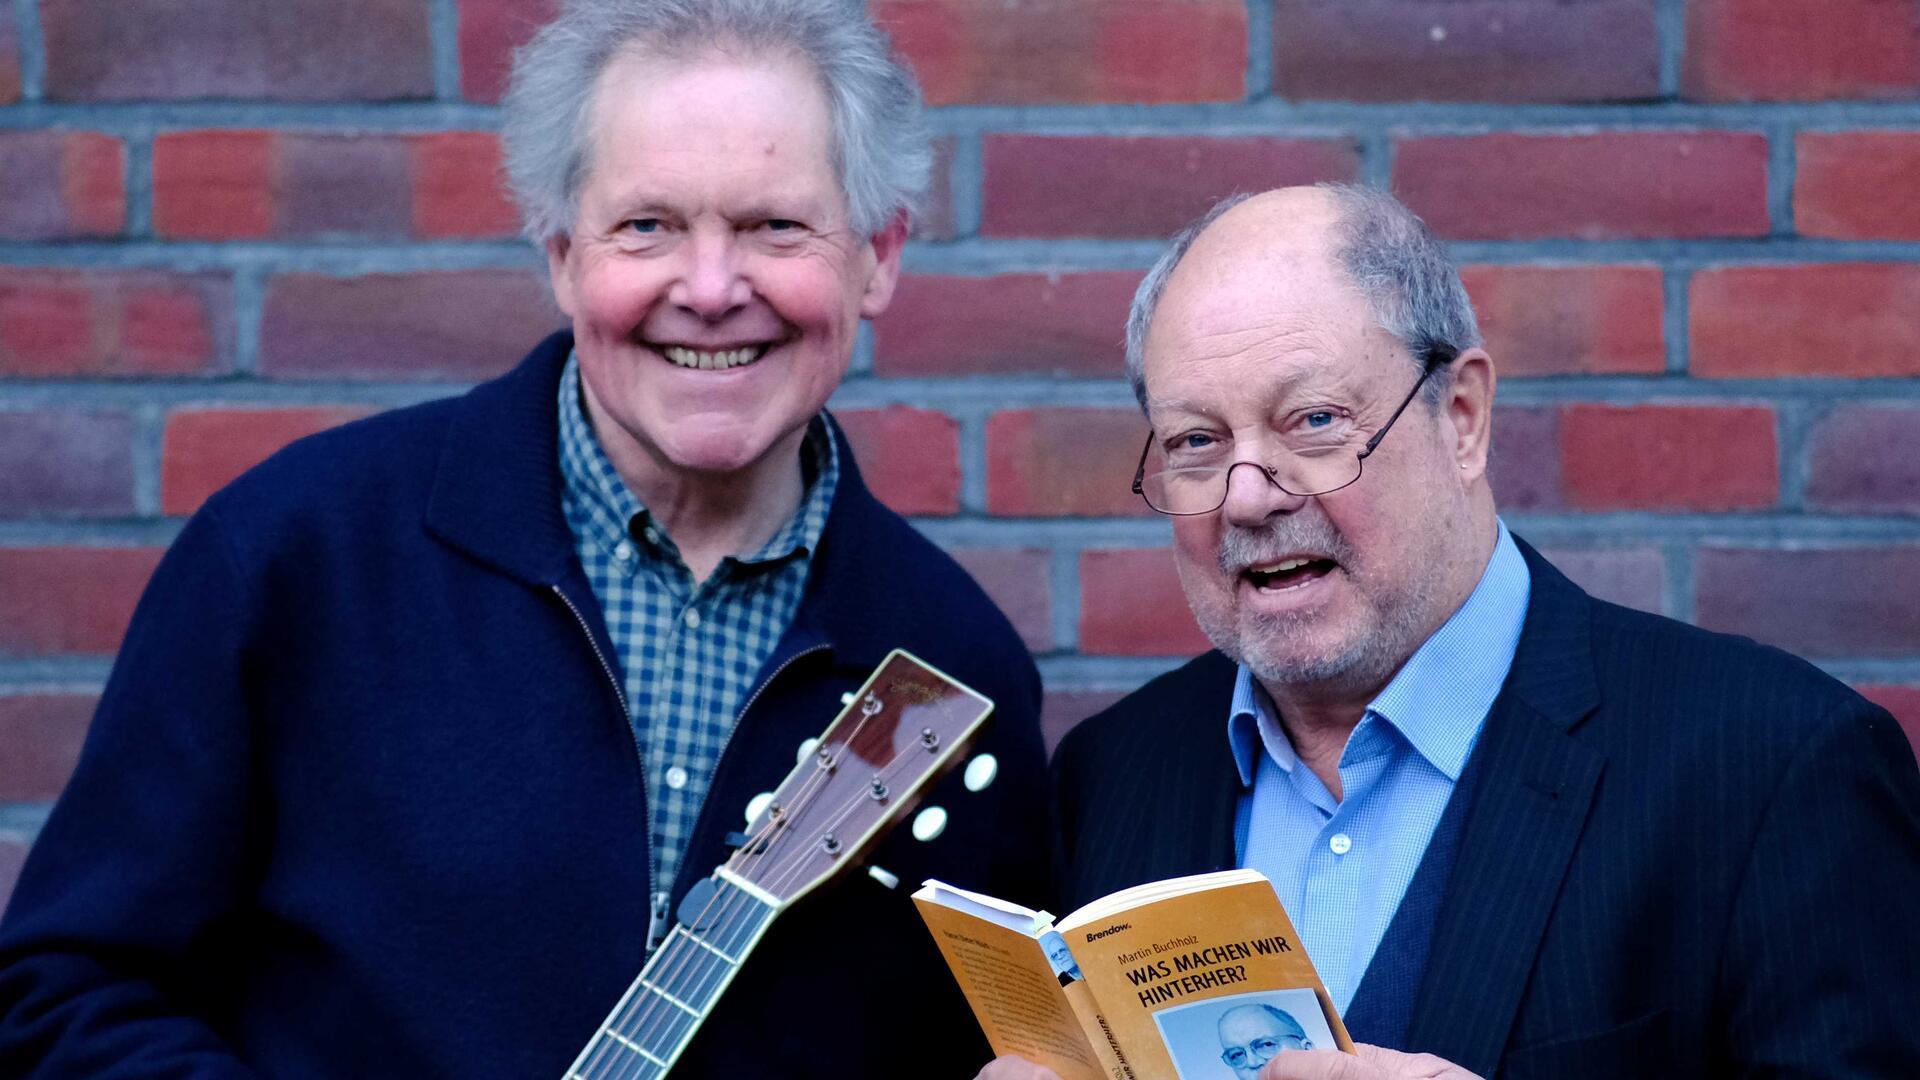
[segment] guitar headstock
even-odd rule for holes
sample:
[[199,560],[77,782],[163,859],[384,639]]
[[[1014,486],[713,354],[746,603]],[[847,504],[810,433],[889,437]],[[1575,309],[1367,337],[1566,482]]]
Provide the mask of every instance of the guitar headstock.
[[726,865],[726,870],[787,905],[857,861],[880,836],[914,808],[927,786],[955,765],[984,727],[994,705],[989,699],[898,648],[875,670],[747,827],[747,841]]

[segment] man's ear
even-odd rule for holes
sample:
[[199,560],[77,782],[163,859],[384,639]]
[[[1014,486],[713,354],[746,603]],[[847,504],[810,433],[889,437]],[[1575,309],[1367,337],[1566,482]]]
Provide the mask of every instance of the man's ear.
[[548,239],[545,245],[549,271],[550,285],[557,304],[563,313],[571,319],[574,315],[574,301],[568,261],[571,249],[569,234],[561,233]]
[[861,300],[860,315],[869,319],[878,317],[889,305],[898,281],[901,253],[908,234],[908,214],[903,210],[895,215],[870,241],[875,263]]
[[1492,358],[1484,349],[1476,347],[1463,352],[1455,359],[1444,404],[1452,435],[1451,453],[1463,481],[1475,481],[1485,474],[1490,443],[1493,402],[1497,378]]

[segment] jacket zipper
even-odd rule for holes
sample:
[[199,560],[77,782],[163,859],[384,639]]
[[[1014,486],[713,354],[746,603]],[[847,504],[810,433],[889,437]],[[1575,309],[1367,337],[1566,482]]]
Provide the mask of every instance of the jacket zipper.
[[652,953],[665,934],[666,908],[667,895],[657,890],[654,874],[650,804],[645,782],[644,761],[638,735],[634,730],[629,706],[620,682],[579,609],[558,584],[549,586],[572,615],[582,631],[619,703],[621,724],[627,729],[636,751],[635,763],[638,770],[642,801],[644,835],[648,848],[647,870],[649,903],[648,954]]

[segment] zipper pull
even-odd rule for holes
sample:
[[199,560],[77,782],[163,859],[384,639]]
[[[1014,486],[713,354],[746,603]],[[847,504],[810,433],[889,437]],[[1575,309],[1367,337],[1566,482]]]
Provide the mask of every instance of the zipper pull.
[[650,954],[657,949],[663,941],[668,929],[668,904],[671,895],[667,892],[656,892],[652,894],[647,948]]

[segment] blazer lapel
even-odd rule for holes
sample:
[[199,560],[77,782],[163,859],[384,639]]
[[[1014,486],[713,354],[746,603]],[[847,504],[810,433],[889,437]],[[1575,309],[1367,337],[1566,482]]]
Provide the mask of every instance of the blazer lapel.
[[1508,679],[1490,714],[1468,768],[1477,771],[1476,784],[1406,1041],[1409,1049],[1433,1053],[1485,1077],[1494,1074],[1533,970],[1543,933],[1602,773],[1605,759],[1572,738],[1571,730],[1599,704],[1588,634],[1588,597],[1523,543],[1532,577],[1528,616]]

